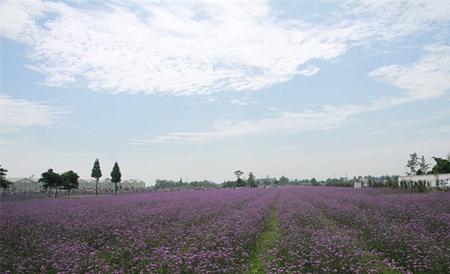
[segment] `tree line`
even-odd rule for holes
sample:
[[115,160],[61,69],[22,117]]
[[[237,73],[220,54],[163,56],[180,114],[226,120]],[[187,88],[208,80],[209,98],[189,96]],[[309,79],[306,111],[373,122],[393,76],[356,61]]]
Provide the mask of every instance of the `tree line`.
[[[54,196],[56,199],[59,190],[66,190],[69,197],[72,190],[78,189],[79,185],[79,176],[75,171],[71,170],[61,173],[54,172],[51,168],[46,171],[42,173],[38,181],[38,182],[42,183],[43,188],[47,193],[50,189],[54,191]],[[121,175],[120,167],[116,161],[110,174],[111,176],[111,182],[114,183],[115,189],[114,188],[115,195],[117,195],[118,185],[121,181]],[[98,196],[98,186],[99,180],[102,176],[102,172],[100,166],[98,158],[94,162],[91,173],[91,177],[96,180],[96,188],[95,192]],[[8,171],[0,166],[0,187],[6,190],[13,184],[6,179],[6,175]]]
[[[153,187],[154,190],[191,189],[226,188],[234,188],[249,187],[249,188],[274,186],[293,185],[310,185],[315,186],[322,185],[326,186],[353,187],[355,182],[365,182],[367,187],[379,188],[383,187],[398,188],[398,175],[391,176],[387,175],[378,176],[360,176],[349,179],[345,177],[337,178],[329,178],[324,180],[310,179],[297,179],[291,180],[284,175],[277,179],[268,177],[264,179],[257,180],[253,172],[249,172],[247,178],[243,178],[244,172],[240,170],[233,172],[237,180],[225,181],[221,184],[217,184],[207,180],[189,182],[166,180],[162,180],[158,179]],[[431,165],[428,163],[423,155],[419,157],[418,153],[411,153],[406,165],[408,170],[406,175],[417,175],[450,173],[450,154],[447,155],[447,159],[436,157],[431,157],[436,161],[435,165],[430,169]],[[56,196],[59,189],[66,190],[69,196],[71,191],[78,188],[78,181],[79,177],[77,173],[71,170],[59,174],[50,169],[44,172],[39,180],[42,183],[45,190],[53,189]],[[91,177],[96,180],[96,186],[95,191],[98,196],[98,186],[99,180],[102,176],[99,160],[95,159],[91,173]],[[111,172],[111,181],[115,186],[115,194],[117,194],[117,190],[118,185],[121,181],[121,174],[119,166],[116,161]],[[12,184],[6,180],[7,170],[0,166],[0,187],[6,189]],[[422,187],[418,184],[418,191]],[[399,187],[406,187],[401,185]]]
[[313,178],[309,180],[307,179],[297,180],[299,179],[291,180],[287,177],[283,175],[279,178],[273,177],[274,178],[268,177],[260,179],[256,179],[256,178],[253,172],[249,172],[247,178],[243,178],[244,172],[240,170],[238,170],[233,173],[236,177],[236,180],[222,182],[221,187],[224,188],[236,188],[247,187],[251,188],[262,187],[281,186],[286,185],[320,185],[320,182]]
[[[447,155],[447,158],[431,157],[435,160],[435,165],[430,169],[430,164],[426,162],[425,158],[423,155],[419,157],[417,153],[413,152],[415,153],[409,154],[409,158],[406,164],[407,171],[406,175],[410,176],[425,175],[432,175],[436,176],[436,182],[438,190],[440,187],[438,179],[438,175],[441,174],[450,173],[450,154]],[[426,191],[427,187],[429,187],[429,181],[425,180],[419,180],[404,180],[400,181],[400,187],[404,189],[422,192]]]
[[206,180],[197,181],[185,182],[181,179],[179,181],[167,180],[158,179],[155,181],[155,185],[151,188],[156,191],[170,190],[191,189],[202,189],[219,188],[219,185],[213,182]]
[[417,153],[413,152],[415,153],[409,154],[409,159],[407,162],[406,166],[408,170],[406,174],[411,176],[414,175],[440,174],[450,173],[450,153],[448,154],[446,159],[437,157],[432,157],[436,163],[430,171],[430,164],[426,162],[425,158],[423,155],[419,157]]

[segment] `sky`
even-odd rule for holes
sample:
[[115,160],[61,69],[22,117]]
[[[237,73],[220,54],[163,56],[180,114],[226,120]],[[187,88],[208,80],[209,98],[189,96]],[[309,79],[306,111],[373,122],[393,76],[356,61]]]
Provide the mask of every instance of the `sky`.
[[416,152],[432,163],[432,156],[445,157],[450,151],[450,0],[365,0],[343,1],[323,0],[235,1],[231,0],[191,1],[76,1],[4,0],[0,3],[0,164],[8,170],[8,177],[37,177],[50,167],[59,172],[74,170],[83,178],[89,178],[93,163],[98,157],[105,178],[109,177],[114,162],[118,161],[124,178],[139,178],[151,185],[157,178],[189,181],[203,179],[219,182],[233,179],[235,169],[253,173],[258,177],[320,178],[367,175],[404,174],[408,154]]

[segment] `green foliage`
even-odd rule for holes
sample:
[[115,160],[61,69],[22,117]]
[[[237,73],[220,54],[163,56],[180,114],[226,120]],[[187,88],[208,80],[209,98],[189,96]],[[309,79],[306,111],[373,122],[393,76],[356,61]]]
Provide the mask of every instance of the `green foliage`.
[[289,180],[289,185],[309,185],[309,180],[307,179],[292,179],[294,180]]
[[427,163],[424,156],[422,155],[420,159],[419,160],[419,169],[416,174],[418,175],[423,174],[427,174],[429,170],[430,164]]
[[319,181],[318,183],[317,180],[314,178],[313,177],[310,181],[310,184],[314,186],[316,186],[320,185]]
[[266,263],[266,260],[273,259],[269,257],[263,258],[264,254],[272,247],[280,236],[279,225],[276,203],[272,205],[271,213],[262,230],[261,234],[258,238],[253,249],[251,250],[250,257],[250,268],[248,273],[252,274],[257,273],[264,273],[264,263]]
[[163,180],[157,179],[155,185],[152,187],[156,190],[165,190],[186,189],[204,189],[215,188],[219,188],[219,185],[209,181],[205,180],[201,181],[183,182],[182,180],[178,181],[168,180]]
[[119,166],[117,162],[115,162],[115,163],[112,170],[110,174],[111,176],[111,182],[113,182],[115,186],[115,193],[117,196],[117,183],[120,183],[121,179],[121,174]]
[[251,172],[250,172],[248,177],[247,184],[249,186],[255,188],[253,187],[257,187],[256,179],[253,173]]
[[39,182],[42,182],[45,189],[52,188],[54,188],[55,192],[55,197],[57,196],[57,192],[58,188],[62,187],[63,183],[63,180],[61,175],[57,173],[53,172],[53,169],[49,169],[48,171],[41,174],[41,179],[40,177]]
[[240,178],[240,177],[245,173],[240,170],[238,170],[234,172],[234,174],[237,178],[236,183],[236,187],[245,187],[246,185],[246,181]]
[[102,173],[100,167],[99,161],[98,158],[97,158],[94,163],[93,168],[91,173],[91,177],[96,179],[96,195],[98,195],[98,184],[99,178],[103,177],[102,176]]
[[288,178],[283,175],[283,176],[280,177],[278,181],[280,182],[277,182],[281,185],[288,185],[289,183],[289,178]]
[[73,171],[71,170],[70,170],[61,174],[62,180],[62,188],[68,191],[68,195],[70,195],[70,191],[73,189],[77,189],[79,184],[78,179],[79,179],[79,175]]
[[419,159],[417,153],[413,152],[415,153],[409,154],[410,158],[407,163],[406,166],[409,170],[409,172],[407,172],[407,175],[416,175],[418,166],[419,166]]
[[238,170],[234,172],[235,175],[239,180],[240,176],[241,176],[245,173],[240,170]]
[[211,182],[207,180],[202,180],[204,181],[194,181],[187,183],[188,188],[199,189],[217,188],[219,187],[219,185],[215,183]]
[[353,187],[355,181],[356,182],[359,180],[352,181],[354,180],[347,180],[343,178],[328,178],[325,182],[326,185],[328,186],[332,186],[349,187]]
[[91,173],[91,177],[96,179],[97,181],[102,177],[102,173],[100,167],[99,161],[98,158],[97,158],[94,163],[93,168]]
[[9,171],[6,169],[1,167],[1,164],[0,166],[0,187],[4,189],[5,190],[9,188],[9,187],[12,183],[7,180],[6,179],[6,173]]
[[222,188],[236,188],[237,186],[237,185],[236,181],[227,181],[222,184]]
[[242,179],[238,177],[236,182],[236,186],[239,187],[245,187],[246,185],[246,184],[245,180]]
[[433,157],[436,163],[434,167],[432,168],[430,173],[433,174],[439,174],[450,173],[450,160],[445,159],[436,157]]
[[113,167],[111,174],[110,172],[111,177],[111,181],[114,183],[117,183],[121,181],[121,174],[119,166],[117,162],[116,161]]

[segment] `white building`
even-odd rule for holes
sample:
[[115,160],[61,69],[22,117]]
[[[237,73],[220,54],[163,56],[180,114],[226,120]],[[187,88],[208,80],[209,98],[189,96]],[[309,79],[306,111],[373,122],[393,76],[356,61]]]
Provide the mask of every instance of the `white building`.
[[128,179],[130,180],[125,180],[120,183],[120,188],[121,186],[122,191],[135,191],[145,189],[145,182],[141,180],[133,179]]
[[402,186],[407,187],[412,187],[419,184],[423,183],[426,187],[433,188],[439,187],[442,188],[449,188],[450,186],[450,173],[446,173],[448,174],[425,175],[404,176],[400,176],[398,179],[398,184],[401,188]]
[[7,178],[8,181],[12,183],[10,186],[8,191],[15,193],[26,192],[40,192],[41,188],[41,184],[39,182],[32,180],[34,179],[28,178],[23,177],[21,178]]

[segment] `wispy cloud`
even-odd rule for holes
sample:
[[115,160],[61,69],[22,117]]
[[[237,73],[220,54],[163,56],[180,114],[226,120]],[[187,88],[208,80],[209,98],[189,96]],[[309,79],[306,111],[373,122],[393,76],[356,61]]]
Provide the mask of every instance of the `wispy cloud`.
[[27,100],[16,99],[5,95],[0,95],[0,122],[1,134],[24,128],[43,126],[49,126],[55,124],[61,114],[66,113],[62,109],[50,105],[46,103],[35,102]]
[[49,10],[41,0],[5,0],[0,3],[0,16],[2,19],[0,22],[0,34],[10,39],[17,40],[23,42],[31,42],[32,37],[30,37],[36,30],[36,20]]
[[367,104],[360,105],[324,106],[321,110],[315,111],[310,110],[299,112],[283,112],[273,117],[260,119],[239,121],[222,121],[216,122],[211,130],[196,132],[176,132],[160,136],[153,136],[149,138],[133,140],[131,144],[140,144],[160,142],[198,142],[250,135],[261,134],[270,134],[284,132],[295,132],[309,130],[328,130],[342,126],[347,120],[358,114],[380,110],[423,99],[437,97],[450,90],[450,47],[443,45],[434,45],[425,47],[426,54],[417,62],[407,65],[392,65],[379,68],[368,75],[394,85],[404,91],[404,96],[389,96],[376,99]]
[[341,126],[343,122],[351,116],[366,110],[361,106],[348,105],[339,107],[331,106],[325,106],[321,111],[285,112],[273,117],[261,119],[237,121],[219,121],[214,124],[213,129],[207,131],[189,132],[176,132],[165,135],[157,136],[152,136],[149,138],[132,140],[130,144],[160,143],[158,142],[199,142],[212,141],[220,139],[259,134],[266,134],[285,133],[306,130],[321,130],[332,129]]
[[328,60],[340,56],[354,43],[361,43],[372,37],[390,38],[405,35],[431,27],[432,22],[444,22],[449,20],[449,6],[441,1],[352,1],[334,4],[345,9],[344,16],[331,13],[328,20],[320,24],[307,22],[301,19],[282,19],[278,10],[274,10],[267,1],[188,1],[132,2],[96,4],[95,9],[86,9],[80,6],[51,1],[45,2],[37,0],[23,1],[4,1],[0,6],[1,24],[0,33],[5,37],[19,41],[27,45],[31,62],[28,67],[44,74],[47,86],[80,86],[99,91],[135,93],[206,94],[227,90],[240,91],[257,90],[287,81],[298,75],[311,76],[319,73],[319,68],[310,64],[316,60]]
[[201,1],[146,3],[139,8],[113,4],[93,10],[87,10],[61,3],[49,2],[32,2],[41,5],[40,12],[30,13],[28,4],[21,4],[14,1],[3,6],[4,21],[9,21],[11,16],[19,16],[17,20],[11,19],[15,26],[3,25],[2,32],[6,37],[19,40],[27,45],[32,62],[29,67],[45,75],[47,85],[56,86],[82,85],[92,90],[136,93],[206,94],[224,90],[245,91],[256,90],[286,81],[299,74],[307,76],[317,73],[318,69],[306,64],[315,59],[330,59],[341,55],[346,48],[341,39],[329,38],[337,30],[323,27],[316,28],[301,21],[281,20],[265,1]]
[[309,66],[304,69],[299,70],[297,73],[297,74],[307,76],[312,76],[317,74],[321,70],[318,67],[314,66]]
[[450,47],[445,45],[432,45],[425,48],[426,54],[416,63],[404,65],[391,65],[381,67],[370,73],[370,76],[374,77],[380,80],[395,86],[405,91],[409,97],[416,99],[423,99],[437,97],[450,90]]
[[450,21],[450,4],[448,1],[434,0],[357,0],[353,1],[343,1],[345,10],[344,15],[347,18],[355,17],[352,23],[357,23],[360,28],[360,36],[373,36],[380,39],[389,40],[417,33],[420,33],[436,29],[436,24]]
[[246,106],[256,103],[250,97],[246,96],[245,97],[233,99],[230,100],[230,103],[234,105],[242,106]]

